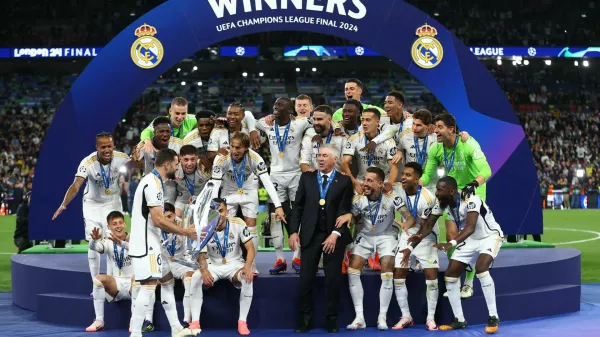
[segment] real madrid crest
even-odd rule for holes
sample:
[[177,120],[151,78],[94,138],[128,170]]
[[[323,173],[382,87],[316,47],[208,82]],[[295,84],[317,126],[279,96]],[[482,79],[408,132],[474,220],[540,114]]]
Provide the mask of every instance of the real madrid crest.
[[157,32],[156,28],[148,25],[145,23],[136,29],[134,34],[138,37],[131,46],[131,57],[134,63],[139,67],[145,69],[150,69],[159,65],[163,58],[164,50],[160,41],[155,36]]
[[416,33],[419,37],[414,43],[412,47],[412,57],[414,62],[420,67],[426,69],[430,69],[439,65],[443,58],[443,48],[440,42],[434,37],[438,34],[435,28],[425,24],[417,29]]

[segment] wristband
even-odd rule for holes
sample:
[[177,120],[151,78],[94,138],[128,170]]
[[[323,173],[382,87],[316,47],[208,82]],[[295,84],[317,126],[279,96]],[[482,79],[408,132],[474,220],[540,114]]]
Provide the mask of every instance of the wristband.
[[452,240],[448,242],[453,246],[451,247],[453,247],[457,245],[457,241],[456,240]]
[[409,249],[411,253],[412,253],[414,249],[410,244],[409,246],[408,244],[407,249]]
[[477,180],[475,180],[471,183],[474,187],[478,188],[480,184],[479,184]]

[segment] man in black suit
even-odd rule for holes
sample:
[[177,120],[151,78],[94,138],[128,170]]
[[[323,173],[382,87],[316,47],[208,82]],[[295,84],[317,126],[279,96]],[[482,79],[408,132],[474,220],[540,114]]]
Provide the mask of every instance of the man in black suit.
[[323,262],[326,280],[327,302],[326,318],[328,332],[338,332],[337,319],[340,297],[341,267],[346,245],[350,243],[352,239],[347,226],[335,229],[337,218],[351,211],[351,203],[353,195],[352,183],[350,178],[336,171],[334,167],[339,157],[341,149],[329,144],[322,144],[317,158],[318,166],[318,171],[312,172],[305,172],[301,176],[291,215],[289,245],[292,250],[299,246],[301,247],[301,264],[299,292],[300,302],[300,321],[295,332],[306,332],[312,329],[312,289],[321,254],[324,253]]

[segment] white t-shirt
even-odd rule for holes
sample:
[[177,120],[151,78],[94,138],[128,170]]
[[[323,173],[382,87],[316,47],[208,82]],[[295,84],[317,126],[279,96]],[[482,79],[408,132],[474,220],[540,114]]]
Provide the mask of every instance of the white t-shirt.
[[[129,254],[133,257],[142,257],[148,254],[149,246],[155,249],[160,249],[160,243],[162,240],[161,230],[154,226],[150,213],[150,208],[155,207],[160,207],[162,213],[164,205],[163,188],[160,180],[156,175],[151,173],[142,178],[135,192],[134,201],[132,208]],[[155,253],[160,253],[160,250]]]
[[[118,245],[110,240],[106,239],[102,239],[98,241],[94,240],[89,242],[89,247],[101,254],[106,253],[108,259],[112,265],[111,271],[112,271],[111,275],[115,277],[131,278],[134,274],[130,255],[129,257],[128,245],[127,243],[120,245]],[[122,259],[122,265],[120,270],[117,261],[115,250]]]
[[[225,254],[226,264],[230,264],[234,261],[242,261],[242,249],[240,247],[252,239],[250,232],[245,222],[241,219],[237,217],[227,217],[229,224],[229,231],[226,255]],[[211,239],[202,250],[202,253],[207,253],[207,257],[211,264],[217,265],[223,265],[222,261],[223,257],[216,240],[215,236],[218,238],[221,248],[225,248],[225,243],[224,238],[226,229],[219,232],[215,231]]]
[[[498,235],[503,237],[503,233],[500,226],[496,221],[491,211],[486,203],[477,195],[472,195],[467,201],[461,200],[458,215],[454,214],[457,208],[450,208],[449,206],[445,209],[451,220],[455,222],[459,230],[462,231],[466,225],[466,220],[468,212],[475,212],[479,214],[474,232],[470,237],[471,239],[476,240],[483,239],[492,235]],[[443,213],[438,200],[431,213],[440,217]]]
[[361,182],[364,180],[364,176],[368,167],[372,166],[381,168],[386,175],[386,180],[389,176],[389,162],[396,153],[396,145],[394,141],[390,139],[378,145],[375,150],[371,164],[369,166],[369,156],[366,151],[360,151],[366,146],[368,141],[365,135],[361,130],[358,133],[349,138],[344,147],[343,155],[349,155],[354,157],[354,160],[358,160],[358,174],[356,179]]
[[[289,130],[287,140],[284,140],[285,132],[287,125],[280,126],[274,125],[273,127],[269,126],[265,123],[264,118],[257,121],[257,128],[267,134],[269,147],[271,155],[271,174],[276,173],[296,173],[300,172],[299,164],[301,153],[302,139],[306,130],[311,127],[310,119],[297,117],[293,120],[289,120],[291,124]],[[285,143],[283,159],[279,157],[280,150],[275,131],[275,127],[278,127],[280,140]]]
[[[360,235],[373,236],[384,234],[398,234],[400,230],[394,221],[395,217],[395,211],[399,211],[405,205],[404,200],[393,192],[381,194],[381,203],[377,211],[376,209],[379,199],[371,202],[366,195],[355,195],[352,206],[352,214],[355,216],[361,216],[362,220],[358,223],[363,225],[358,227]],[[377,212],[377,216],[374,225],[371,217],[374,217]]]
[[[416,213],[416,217],[413,208],[415,204],[416,194],[411,196],[407,196],[405,191],[399,183],[400,188],[394,189],[394,192],[403,199],[409,210],[413,215],[416,225],[413,227],[408,229],[409,236],[416,234],[419,230],[423,221],[427,219],[430,211],[435,206],[436,200],[435,195],[426,188],[422,187],[420,193]],[[439,236],[439,228],[437,222],[433,228],[432,232]],[[403,223],[408,220],[403,217],[402,218]]]
[[[300,164],[308,164],[311,168],[316,169],[318,168],[317,161],[317,156],[319,152],[321,144],[316,142],[312,142],[313,137],[316,135],[314,128],[309,128],[306,132],[303,138],[302,142],[302,146]],[[339,171],[343,156],[342,152],[347,141],[347,137],[339,136],[335,136],[332,134],[331,138],[328,143],[327,140],[328,136],[322,139],[322,143],[335,145],[337,152],[338,160],[335,165],[335,169]]]
[[83,195],[83,203],[93,205],[111,204],[121,199],[120,198],[119,169],[129,161],[129,156],[121,152],[113,151],[113,157],[110,163],[102,166],[107,177],[111,176],[109,186],[110,194],[106,194],[106,189],[103,178],[101,166],[98,157],[97,152],[93,152],[82,160],[75,175],[76,177],[80,177],[87,180]]

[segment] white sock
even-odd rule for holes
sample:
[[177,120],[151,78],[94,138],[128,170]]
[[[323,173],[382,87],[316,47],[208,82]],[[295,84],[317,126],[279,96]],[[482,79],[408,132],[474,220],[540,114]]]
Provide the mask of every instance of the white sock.
[[147,307],[151,305],[150,298],[154,293],[156,289],[156,285],[142,285],[138,295],[135,301],[134,311],[132,315],[132,335],[138,336],[142,336],[142,327]]
[[259,246],[259,239],[256,227],[248,227],[252,240],[253,244],[255,248],[255,252],[258,252]]
[[408,318],[412,318],[409,307],[408,302],[408,294],[406,286],[406,279],[394,279],[393,281],[394,285],[395,293],[397,301],[402,313],[402,317]]
[[202,282],[203,284],[201,273],[199,270],[196,270],[192,276],[190,285],[191,287],[190,301],[191,309],[191,322],[198,321],[200,317],[201,309],[203,302],[203,295]]
[[88,250],[88,262],[92,280],[93,280],[98,276],[100,269],[100,253],[97,252],[93,250]]
[[460,292],[460,283],[458,282],[458,278],[445,277],[446,287],[448,294],[448,298],[454,314],[455,318],[457,318],[460,323],[465,321],[462,309],[461,299]]
[[279,260],[285,261],[285,257],[283,253],[283,230],[282,225],[280,220],[276,220],[276,216],[273,212],[271,215],[271,234],[276,254],[276,258]]
[[348,276],[350,292],[352,300],[354,305],[356,316],[364,321],[363,311],[363,302],[364,292],[361,281],[360,277],[362,272],[353,268],[348,268]]
[[154,307],[156,300],[156,294],[157,293],[153,292],[150,297],[150,302],[147,308],[146,309],[145,316],[145,320],[150,321],[148,322],[153,322],[153,317]]
[[382,284],[381,285],[379,297],[380,297],[380,306],[379,317],[387,317],[387,313],[392,296],[393,292],[394,294],[393,276],[392,272],[381,273]]
[[173,333],[183,330],[181,323],[179,322],[175,299],[174,294],[174,280],[173,278],[168,281],[164,283],[161,283],[161,303],[164,309]]
[[243,321],[247,320],[248,313],[252,303],[253,293],[253,286],[251,283],[247,283],[243,275],[238,274],[238,276],[242,285],[239,302],[240,304],[239,320]]
[[191,309],[190,302],[191,300],[190,296],[191,289],[191,277],[184,277],[184,278],[183,282],[185,291],[184,296],[183,302],[184,312],[184,321],[190,323],[191,323]]
[[141,286],[139,282],[132,282],[131,297],[131,313],[133,316],[135,305],[135,303],[138,295],[141,289]]
[[477,275],[480,282],[483,293],[485,298],[489,313],[489,316],[495,316],[499,318],[497,313],[495,291],[495,284],[491,276],[488,271]]
[[300,259],[301,256],[300,249],[296,249],[294,252],[293,259]]
[[426,280],[427,289],[426,294],[428,306],[428,312],[427,319],[433,320],[435,315],[436,308],[439,295],[438,280]]
[[96,318],[94,318],[98,321],[104,322],[104,303],[106,295],[105,289],[102,283],[99,280],[95,279],[93,281],[93,301]]

